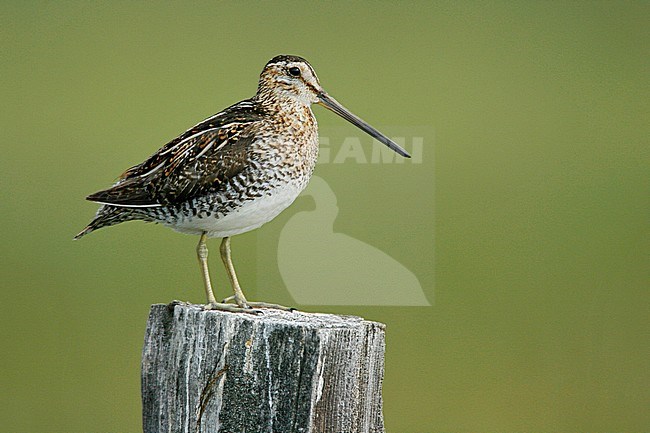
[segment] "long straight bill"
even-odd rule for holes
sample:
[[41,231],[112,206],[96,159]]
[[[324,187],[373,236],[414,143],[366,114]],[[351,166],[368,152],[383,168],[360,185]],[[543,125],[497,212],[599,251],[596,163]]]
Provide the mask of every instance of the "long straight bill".
[[327,108],[359,128],[391,149],[402,156],[410,158],[410,154],[396,143],[360,118],[353,114],[327,93],[323,92],[318,95],[319,100],[319,104]]

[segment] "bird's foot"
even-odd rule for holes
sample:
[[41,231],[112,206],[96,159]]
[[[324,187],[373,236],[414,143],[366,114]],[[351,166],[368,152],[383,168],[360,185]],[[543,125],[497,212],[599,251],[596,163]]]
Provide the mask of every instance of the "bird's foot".
[[[260,302],[252,302],[244,301],[244,304],[251,308],[264,309],[275,309],[285,311],[296,311],[296,309],[292,307],[287,307],[282,305],[270,303]],[[236,297],[233,295],[222,300],[222,303],[228,305],[234,305],[232,304],[227,304],[230,302],[236,301]]]
[[212,303],[206,304],[203,306],[204,310],[216,310],[232,312],[241,313],[256,314],[260,314],[263,312],[258,309],[252,308],[252,306],[248,304],[244,304],[244,306],[240,306],[235,304],[227,303],[223,302],[223,303],[214,302]]
[[291,312],[296,311],[296,308],[290,307],[285,306],[277,304],[261,302],[248,302],[248,305],[253,308],[266,309],[274,309]]

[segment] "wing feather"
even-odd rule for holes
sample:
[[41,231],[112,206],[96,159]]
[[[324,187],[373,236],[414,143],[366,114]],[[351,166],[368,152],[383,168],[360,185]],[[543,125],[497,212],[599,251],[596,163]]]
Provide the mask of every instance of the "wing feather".
[[255,138],[255,125],[262,117],[262,113],[255,111],[243,101],[208,119],[168,143],[144,162],[125,171],[115,185],[108,189],[89,195],[88,200],[116,206],[129,207],[153,207],[178,204],[197,196],[219,191],[227,180],[240,172],[246,167],[249,145]]

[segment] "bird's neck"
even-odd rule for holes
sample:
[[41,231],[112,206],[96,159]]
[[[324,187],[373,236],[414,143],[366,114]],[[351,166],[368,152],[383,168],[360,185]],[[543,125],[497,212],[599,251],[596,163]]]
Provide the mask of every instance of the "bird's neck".
[[271,112],[291,111],[302,112],[309,108],[311,104],[307,103],[294,95],[288,93],[281,90],[261,87],[253,98],[256,102],[267,110]]

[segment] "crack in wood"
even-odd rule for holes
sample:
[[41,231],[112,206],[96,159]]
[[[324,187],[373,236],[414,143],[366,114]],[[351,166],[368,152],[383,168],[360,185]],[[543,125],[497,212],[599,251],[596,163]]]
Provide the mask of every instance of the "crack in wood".
[[196,427],[196,431],[200,433],[200,426],[203,416],[205,410],[209,401],[215,393],[216,387],[218,385],[218,381],[224,376],[228,369],[228,365],[226,365],[216,373],[208,382],[203,389],[201,393],[200,400],[200,405],[198,409]]

